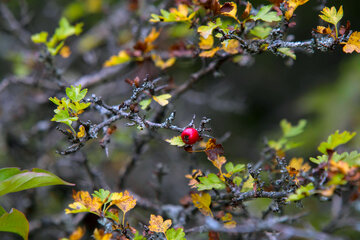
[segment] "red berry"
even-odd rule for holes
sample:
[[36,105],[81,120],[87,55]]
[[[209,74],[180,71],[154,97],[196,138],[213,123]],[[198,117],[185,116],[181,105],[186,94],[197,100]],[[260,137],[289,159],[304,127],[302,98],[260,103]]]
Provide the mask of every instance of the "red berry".
[[192,144],[196,143],[199,139],[199,134],[197,130],[193,128],[187,128],[181,133],[181,137],[184,143],[192,145],[190,144]]

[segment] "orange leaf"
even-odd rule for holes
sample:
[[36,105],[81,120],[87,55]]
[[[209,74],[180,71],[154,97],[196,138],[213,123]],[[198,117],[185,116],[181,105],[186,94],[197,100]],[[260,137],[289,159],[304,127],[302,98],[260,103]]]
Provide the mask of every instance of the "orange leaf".
[[252,4],[249,2],[248,1],[245,9],[241,17],[241,18],[245,19],[250,15],[251,7],[252,9]]
[[62,47],[59,54],[64,58],[68,58],[71,54],[71,50],[70,50],[69,46],[65,46],[63,47]]
[[97,228],[94,231],[93,236],[95,239],[96,240],[110,240],[112,236],[112,234],[110,233],[105,233],[104,230],[100,229],[99,231]]
[[85,228],[83,227],[77,227],[77,229],[70,235],[69,240],[80,240],[83,236],[85,233]]
[[90,194],[86,191],[82,191],[76,192],[74,190],[73,194],[73,198],[75,202],[71,204],[69,204],[69,209],[65,209],[66,214],[72,213],[87,212],[91,212],[95,214],[99,215],[101,211],[100,207],[104,204],[103,203],[100,198],[97,197],[91,198]]
[[343,52],[348,53],[352,53],[353,51],[357,51],[355,52],[360,53],[360,32],[354,31],[350,36],[348,41],[346,42],[341,42],[341,44],[345,44],[343,48]]
[[189,183],[187,184],[192,188],[196,188],[199,183],[201,183],[197,180],[199,176],[200,177],[204,176],[201,170],[199,169],[193,169],[192,172],[192,174],[188,174],[184,176],[189,179],[190,179]]
[[152,214],[151,213],[149,224],[150,224],[149,227],[150,231],[156,232],[160,232],[165,234],[165,233],[170,226],[171,226],[172,222],[170,219],[165,221],[164,222],[162,216],[156,216]]

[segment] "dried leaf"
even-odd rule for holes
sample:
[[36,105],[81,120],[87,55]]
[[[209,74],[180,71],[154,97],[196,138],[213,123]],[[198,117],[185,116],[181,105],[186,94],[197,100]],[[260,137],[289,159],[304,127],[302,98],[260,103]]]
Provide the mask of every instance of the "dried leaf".
[[165,234],[168,228],[171,226],[172,222],[170,219],[165,221],[164,222],[162,216],[156,216],[152,214],[151,213],[149,224],[150,224],[149,227],[150,231],[156,232],[160,232]]
[[210,216],[213,217],[213,215],[210,208],[211,200],[211,196],[207,193],[199,193],[201,194],[193,193],[195,194],[191,194],[191,196],[194,206],[200,210],[200,212],[206,216]]
[[209,139],[206,145],[206,149],[204,150],[206,154],[207,155],[209,160],[212,161],[216,159],[219,155],[223,155],[224,154],[224,150],[221,144],[216,144],[216,139],[212,138],[210,139]]
[[192,188],[196,188],[199,183],[201,183],[197,180],[199,176],[200,177],[204,176],[201,170],[199,169],[194,169],[193,168],[191,176],[190,174],[185,175],[186,178],[190,179],[189,183],[188,185]]
[[332,28],[331,30],[330,26],[326,27],[322,26],[317,26],[316,32],[320,33],[321,34],[325,34],[330,35],[332,32]]
[[341,44],[345,44],[343,48],[343,52],[347,53],[351,53],[355,51],[358,53],[360,53],[360,32],[354,31],[350,36],[348,41],[346,42],[341,42]]

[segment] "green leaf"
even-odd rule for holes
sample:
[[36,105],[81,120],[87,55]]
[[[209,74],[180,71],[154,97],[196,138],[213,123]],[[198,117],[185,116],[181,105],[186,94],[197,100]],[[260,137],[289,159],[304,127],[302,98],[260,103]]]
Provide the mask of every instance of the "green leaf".
[[182,228],[179,228],[175,230],[174,228],[171,228],[166,231],[166,236],[168,240],[186,240],[185,235],[185,234]]
[[309,158],[310,161],[314,163],[319,164],[325,162],[329,161],[328,160],[328,156],[327,155],[323,155],[321,156],[317,156],[316,158],[312,157]]
[[0,182],[9,178],[13,176],[22,172],[19,168],[13,167],[9,168],[4,168],[0,169]]
[[[0,182],[0,196],[9,193],[21,191],[27,189],[39,187],[43,186],[58,185],[74,185],[63,180],[58,177],[50,172],[40,169],[35,168],[30,171],[22,171],[9,177],[5,179]],[[8,175],[9,171],[5,171]]]
[[83,99],[86,95],[88,90],[86,88],[82,90],[81,89],[81,85],[75,87],[71,85],[70,88],[66,88],[66,94],[73,102],[77,102]]
[[176,136],[170,139],[166,139],[165,141],[169,143],[171,144],[169,145],[173,145],[176,146],[181,147],[185,146],[185,144],[182,139],[181,136]]
[[146,240],[146,239],[142,234],[141,236],[137,230],[134,236],[133,240]]
[[254,28],[250,30],[250,34],[251,34],[261,39],[265,39],[270,33],[272,30],[272,28],[270,27],[255,26]]
[[39,33],[38,33],[31,36],[31,40],[35,43],[46,43],[48,35],[48,33],[44,31]]
[[332,177],[329,182],[327,182],[326,186],[336,185],[336,186],[340,185],[344,185],[348,182],[344,179],[344,175],[339,173],[333,176]]
[[64,40],[70,36],[74,35],[78,35],[82,32],[82,28],[83,24],[81,23],[77,24],[74,26],[71,25],[65,17],[61,18],[59,22],[59,27],[55,30],[55,34],[54,34],[58,40],[59,41],[60,41]]
[[152,99],[146,99],[139,102],[139,103],[141,107],[142,110],[146,110],[151,103],[152,101]]
[[278,48],[277,51],[295,60],[296,60],[296,56],[294,52],[289,48]]
[[315,188],[314,187],[313,183],[310,183],[305,186],[302,186],[296,190],[296,193],[289,195],[286,201],[297,201],[302,199],[315,193],[313,192],[315,191],[311,191]]
[[14,233],[19,235],[25,240],[29,239],[28,238],[29,227],[29,223],[23,213],[13,208],[14,209],[11,209],[9,213],[5,213],[1,215],[0,220],[0,231],[3,232],[9,232]]
[[78,117],[70,117],[69,112],[67,110],[63,109],[55,109],[54,112],[56,113],[52,119],[50,120],[53,121],[54,121],[66,124],[71,128],[72,128],[71,123],[72,125],[72,121],[77,121],[78,119]]
[[305,127],[307,123],[307,121],[303,119],[299,121],[297,125],[296,126],[292,126],[292,124],[285,119],[283,119],[282,121],[281,119],[280,125],[282,129],[283,133],[283,136],[286,138],[293,137],[298,135],[302,133],[303,132]]
[[96,189],[92,195],[93,197],[97,197],[101,199],[102,202],[103,200],[103,203],[106,199],[110,198],[110,191],[102,189],[99,189],[99,191],[96,191]]
[[5,209],[1,206],[0,207],[0,216],[1,216],[6,213]]
[[235,178],[234,176],[233,182],[238,186],[241,184],[242,180],[242,178],[238,176],[236,176]]
[[197,31],[198,31],[201,36],[205,39],[207,39],[212,33],[214,29],[222,25],[221,20],[222,19],[218,18],[216,19],[216,23],[210,22],[205,26],[200,26]]
[[83,103],[85,102],[79,103],[80,102],[76,102],[69,104],[70,109],[71,109],[77,113],[80,111],[84,110],[85,109],[91,105],[91,103]]
[[328,154],[327,150],[333,150],[338,146],[346,143],[352,139],[356,134],[355,132],[351,133],[345,131],[340,134],[338,129],[334,134],[332,134],[328,137],[327,142],[323,142],[319,145],[318,149],[321,153],[326,154]]
[[225,189],[226,185],[222,182],[216,174],[212,173],[211,172],[208,176],[204,177],[199,177],[200,182],[201,183],[197,185],[198,189],[198,191],[209,190],[214,189],[212,188],[220,190],[221,189]]
[[238,164],[234,166],[232,162],[228,162],[225,166],[226,171],[229,173],[235,173],[240,172],[244,170],[245,170],[245,164]]
[[272,5],[266,5],[261,8],[256,15],[257,16],[250,16],[250,20],[251,19],[255,21],[260,20],[267,22],[280,21],[281,19],[281,17],[277,15],[277,12],[273,11],[270,12]]

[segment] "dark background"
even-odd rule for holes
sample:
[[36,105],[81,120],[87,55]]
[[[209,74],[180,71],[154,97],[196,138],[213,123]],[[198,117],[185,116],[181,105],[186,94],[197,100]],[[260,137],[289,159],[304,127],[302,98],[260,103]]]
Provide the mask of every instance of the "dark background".
[[[191,119],[193,114],[197,115],[196,125],[203,116],[211,118],[212,136],[223,140],[227,160],[240,163],[256,162],[260,157],[264,138],[277,139],[281,133],[279,125],[280,120],[285,118],[295,124],[301,119],[308,119],[308,124],[304,133],[300,138],[304,145],[289,152],[288,158],[316,156],[318,144],[337,129],[360,132],[360,57],[355,54],[344,54],[339,46],[331,52],[308,54],[298,52],[296,62],[266,53],[254,56],[243,66],[228,62],[217,73],[217,77],[208,75],[169,107],[177,111],[176,125],[185,126]],[[81,153],[63,157],[55,153],[55,149],[64,149],[67,145],[66,140],[55,128],[58,124],[51,122],[54,106],[47,98],[62,95],[59,93],[24,84],[11,84],[0,92],[0,167],[38,168],[48,169],[67,181],[76,183],[75,189],[90,190],[94,187],[87,172],[78,161],[85,155],[99,178],[113,191],[124,191],[118,188],[118,181],[132,153],[132,139],[140,132],[134,127],[125,127],[123,120],[115,124],[119,128],[111,141],[108,159],[96,139],[88,144]],[[147,23],[150,13],[159,12],[152,4],[160,1],[143,1],[138,12],[127,12],[127,1],[109,1],[103,0],[101,10],[88,12],[73,21],[84,21],[84,33],[77,37],[72,37],[68,42],[73,52],[69,59],[56,58],[56,64],[63,72],[63,77],[69,85],[81,77],[101,70],[103,62],[121,49],[131,46],[135,39],[142,39],[148,32],[151,25]],[[212,169],[204,154],[190,154],[169,145],[163,140],[173,136],[173,132],[162,130],[141,155],[140,162],[126,180],[125,187],[144,197],[154,198],[156,182],[153,173],[161,162],[170,174],[165,176],[162,185],[161,202],[177,204],[179,199],[190,192],[184,175],[190,173],[192,168]],[[71,188],[58,186],[37,189],[8,195],[0,200],[5,209],[16,208],[24,212],[34,228],[31,237],[35,239],[55,239],[63,236],[75,226],[70,216],[65,216],[64,210],[71,201]],[[2,80],[16,74],[20,79],[29,76],[41,78],[45,77],[37,67],[38,47],[26,40],[22,42],[9,28],[5,20],[0,18],[0,75]],[[110,104],[118,104],[131,95],[131,88],[124,82],[125,78],[143,77],[147,73],[156,76],[160,72],[150,63],[132,64],[105,83],[89,88],[89,94],[94,93]],[[60,18],[74,1],[26,1],[30,19],[23,29],[32,34],[45,30],[52,34]],[[296,10],[296,26],[289,31],[298,40],[311,39],[311,30],[319,24],[319,4],[323,1],[312,1]],[[202,63],[197,59],[179,60],[167,71],[178,84],[187,80],[191,73],[199,69]],[[342,24],[347,20],[351,20],[351,29],[360,30],[360,20],[358,16],[360,5],[355,1],[328,1],[328,7],[343,5],[344,13]],[[321,210],[308,217],[315,228],[327,221],[329,203],[323,203]],[[17,18],[21,18],[24,1],[3,1]],[[123,14],[118,15],[114,25],[101,28],[105,33],[96,28],[110,17],[114,11],[123,8]],[[100,117],[96,111],[89,111],[80,118],[85,120],[100,121]],[[88,36],[102,39],[94,48],[86,48]],[[139,211],[132,217],[147,223],[149,214]],[[358,136],[347,147],[356,150],[360,143]],[[53,218],[69,223],[61,226],[53,225]],[[50,224],[45,228],[38,228],[43,225],[47,218]],[[266,1],[252,1],[255,6]],[[164,44],[163,39],[159,39],[158,45]]]

